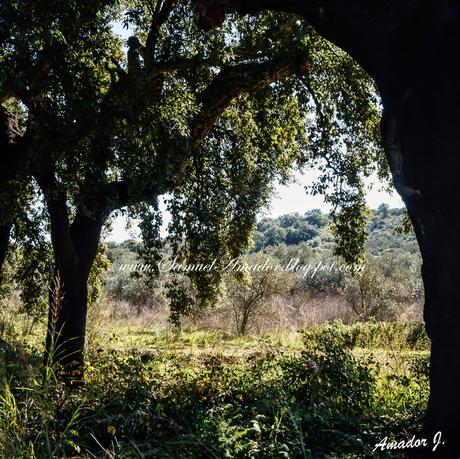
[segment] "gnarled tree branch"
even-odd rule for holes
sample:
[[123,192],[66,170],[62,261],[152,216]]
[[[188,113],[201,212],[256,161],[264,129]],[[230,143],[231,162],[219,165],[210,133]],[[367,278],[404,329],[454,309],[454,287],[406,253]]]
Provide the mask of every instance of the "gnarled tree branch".
[[201,104],[201,110],[192,121],[190,127],[193,148],[197,148],[204,138],[212,128],[216,120],[229,105],[231,101],[240,95],[258,91],[273,83],[290,75],[305,73],[308,69],[308,60],[304,54],[295,54],[291,56],[279,56],[275,58],[261,63],[243,64],[228,67],[221,70],[207,87],[198,96],[198,100]]
[[112,210],[148,199],[159,196],[173,190],[180,182],[193,153],[213,127],[217,119],[236,97],[240,95],[258,91],[272,83],[292,75],[305,73],[308,69],[308,61],[305,55],[299,53],[288,56],[279,56],[261,63],[235,65],[223,68],[197,97],[201,105],[201,110],[192,120],[190,124],[190,139],[166,140],[157,161],[155,168],[156,181],[143,190],[137,190],[135,195],[129,194],[130,184],[125,181],[117,181],[107,185],[105,194]]
[[166,21],[174,5],[174,0],[166,0],[162,1],[157,1],[156,7],[152,21],[149,30],[147,37],[146,43],[146,47],[145,64],[146,68],[150,68],[154,58],[155,50],[156,45],[160,28]]

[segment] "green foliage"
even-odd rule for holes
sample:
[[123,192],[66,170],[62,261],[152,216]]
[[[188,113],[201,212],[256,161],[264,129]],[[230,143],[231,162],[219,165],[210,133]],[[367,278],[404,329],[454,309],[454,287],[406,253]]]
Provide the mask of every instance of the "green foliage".
[[6,378],[0,384],[0,457],[23,457],[32,458],[60,456],[66,450],[79,452],[78,440],[79,434],[77,428],[81,415],[79,406],[81,402],[77,401],[78,395],[70,395],[67,388],[57,381],[55,369],[50,367],[45,367],[41,379],[39,373],[29,382],[29,387],[12,387]]
[[101,244],[96,255],[94,262],[92,266],[88,281],[88,304],[91,306],[95,304],[100,298],[102,294],[104,285],[103,282],[104,277],[108,270],[110,266],[110,262],[106,254],[106,249],[105,245]]
[[127,241],[121,244],[109,243],[108,248],[107,255],[111,263],[109,269],[103,278],[104,290],[107,295],[112,299],[127,302],[135,307],[138,314],[144,310],[150,310],[161,304],[165,301],[163,288],[161,286],[162,277],[151,283],[151,277],[135,269],[139,262],[139,244],[132,241]]
[[[33,199],[29,202],[20,200],[23,206],[18,213],[13,233],[13,239],[8,252],[7,261],[10,267],[10,277],[7,281],[15,289],[19,290],[24,309],[31,317],[42,318],[46,310],[47,292],[53,273],[52,266],[51,245],[46,236],[48,222],[42,203]],[[27,194],[29,200],[34,194]]]
[[[344,342],[346,348],[380,349],[388,351],[394,351],[398,352],[403,350],[430,351],[430,343],[425,331],[423,324],[408,324],[400,322],[360,322],[350,325],[343,325],[338,321],[333,324],[334,333],[338,333],[341,338]],[[320,325],[311,328],[308,332],[308,337],[313,340],[325,334],[325,329],[329,331],[330,325]]]
[[380,256],[370,256],[364,270],[357,276],[348,278],[344,285],[343,291],[348,303],[353,309],[360,320],[394,320],[398,315],[401,304],[423,300],[423,288],[420,275],[421,261],[419,256],[397,252],[387,252]]
[[297,245],[302,242],[306,242],[312,240],[322,234],[328,222],[328,217],[322,214],[320,210],[317,209],[306,212],[302,217],[298,214],[290,214],[284,215],[276,219],[265,218],[258,222],[256,228],[253,238],[254,240],[254,251],[258,251],[268,246],[273,246],[282,243],[289,245]]
[[338,215],[333,212],[333,221],[331,228],[333,234],[337,241],[337,245],[334,250],[335,254],[344,258],[353,268],[363,261],[364,257],[364,249],[367,238],[367,234],[366,227],[370,213],[365,204],[365,200],[364,193],[355,193],[347,195],[346,204],[343,204]]
[[[356,263],[364,245],[363,176],[370,174],[380,153],[377,127],[380,113],[375,88],[368,77],[351,58],[318,36],[307,23],[292,15],[270,12],[244,18],[233,16],[220,28],[205,35],[194,25],[189,3],[99,0],[83,6],[76,2],[56,2],[46,7],[17,0],[1,6],[0,12],[5,38],[0,46],[0,101],[21,108],[24,120],[34,120],[34,147],[30,153],[31,165],[19,179],[30,184],[33,176],[41,188],[31,190],[36,202],[42,192],[48,205],[61,198],[71,221],[76,215],[103,222],[113,210],[121,209],[142,219],[144,258],[155,264],[160,243],[157,198],[166,194],[172,218],[168,233],[172,253],[183,263],[206,263],[213,259],[234,258],[248,248],[257,213],[266,204],[275,181],[287,182],[293,167],[318,166],[323,173],[311,192],[326,193],[333,208],[339,254]],[[172,282],[170,296],[175,298],[175,315],[209,305],[219,296],[221,277],[216,269],[208,273],[188,273],[191,295],[181,297],[196,304],[180,304]],[[272,243],[283,237],[291,245],[316,235],[310,225],[303,224],[283,235],[272,234]],[[135,34],[126,48],[111,26],[118,19]],[[280,66],[283,77],[267,77],[273,67]],[[289,60],[288,71],[279,63]]]
[[[337,451],[360,450],[364,443],[363,432],[359,430],[366,421],[375,402],[373,389],[375,385],[375,374],[372,360],[358,361],[351,352],[351,343],[340,326],[329,326],[322,329],[320,333],[307,333],[305,337],[305,348],[299,358],[295,358],[285,363],[287,378],[286,382],[296,399],[305,405],[302,424],[307,429],[306,438],[315,438],[315,444],[308,442],[311,448],[315,447],[315,454]],[[317,451],[317,444],[328,445],[326,451]]]
[[[257,251],[267,247],[283,243],[287,245],[297,245],[303,242],[307,242],[308,246],[319,251],[330,251],[334,249],[332,233],[330,227],[333,221],[329,215],[322,213],[319,209],[308,211],[303,215],[297,213],[284,215],[277,218],[263,218],[258,222],[253,236],[254,244],[253,251]],[[411,230],[409,233],[399,231],[406,221],[406,213],[404,209],[391,209],[386,205],[382,205],[377,209],[373,210],[369,216],[369,221],[366,229],[368,233],[365,248],[368,255],[381,255],[387,252],[393,252],[400,249],[404,252],[415,254],[418,250],[414,234]],[[290,234],[298,235],[298,241],[293,242],[288,239]]]
[[390,209],[388,205],[382,204],[378,209],[374,210],[368,226],[369,233],[370,233],[366,248],[369,253],[375,255],[380,255],[386,252],[391,252],[400,249],[404,252],[415,254],[419,251],[412,227],[408,225],[407,212],[403,209]]
[[[148,458],[167,457],[370,457],[375,443],[385,436],[398,436],[419,429],[427,398],[427,354],[414,355],[403,351],[371,353],[377,336],[391,336],[385,324],[359,324],[359,330],[337,323],[312,329],[304,335],[304,347],[300,353],[287,353],[259,346],[250,354],[230,358],[221,352],[192,358],[178,353],[175,341],[161,342],[162,352],[106,350],[91,353],[85,385],[70,395],[67,387],[56,384],[50,371],[44,382],[37,378],[40,357],[33,358],[37,351],[21,357],[33,365],[28,371],[16,373],[10,384],[2,383],[0,419],[0,446],[3,457],[44,457],[85,455]],[[10,370],[12,362],[18,362],[18,355],[1,344],[1,349]],[[410,336],[415,328],[399,324],[399,335]],[[356,346],[368,348],[365,355]]]
[[[55,2],[51,5],[18,0],[2,4],[1,11],[2,22],[6,32],[0,51],[1,80],[0,85],[2,102],[12,97],[24,104],[28,113],[36,112],[38,122],[42,117],[47,116],[49,133],[54,129],[67,125],[72,132],[71,126],[81,121],[81,117],[93,115],[102,93],[107,87],[108,76],[104,74],[104,65],[109,63],[111,56],[115,57],[120,54],[114,51],[114,46],[121,44],[111,34],[110,21],[114,19],[113,1],[97,1],[83,5],[79,2]],[[44,99],[34,107],[31,99],[38,94]],[[50,68],[54,69],[51,73],[46,70]],[[41,110],[46,105],[46,113]]]
[[373,82],[344,52],[336,48],[319,37],[313,36],[313,44],[321,43],[317,57],[313,62],[312,72],[303,81],[310,95],[316,115],[316,121],[318,128],[311,131],[310,140],[314,146],[311,150],[310,160],[321,172],[319,180],[305,189],[312,194],[324,194],[326,202],[332,205],[332,219],[336,230],[334,234],[337,240],[337,253],[351,263],[359,262],[364,250],[367,210],[365,206],[363,178],[376,170],[383,177],[388,177],[388,173],[381,168],[383,153],[380,143],[379,125],[380,111]]

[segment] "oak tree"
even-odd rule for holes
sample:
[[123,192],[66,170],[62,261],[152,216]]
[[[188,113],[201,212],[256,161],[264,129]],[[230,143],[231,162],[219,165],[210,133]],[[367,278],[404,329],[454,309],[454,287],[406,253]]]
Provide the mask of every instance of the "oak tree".
[[[236,257],[248,244],[258,210],[266,203],[275,179],[287,180],[292,166],[322,161],[333,162],[343,179],[338,182],[326,174],[319,188],[335,187],[330,199],[347,196],[358,206],[344,206],[344,216],[363,205],[363,192],[354,192],[381,152],[377,143],[362,140],[376,138],[379,111],[372,82],[353,60],[317,35],[310,26],[293,15],[268,13],[254,18],[236,18],[217,31],[205,34],[194,25],[189,2],[168,0],[118,2],[102,0],[87,3],[56,1],[51,4],[16,0],[0,5],[0,80],[2,167],[0,214],[2,260],[8,246],[40,241],[46,245],[49,230],[54,261],[52,293],[59,287],[59,304],[51,297],[47,349],[57,348],[55,358],[80,378],[83,366],[89,277],[98,253],[103,225],[117,212],[124,211],[141,218],[144,257],[155,260],[159,253],[161,215],[157,201],[165,195],[172,218],[169,241],[174,255],[184,262],[205,263],[214,258]],[[213,300],[218,293],[220,278],[218,269],[205,273],[188,273],[192,295],[186,295],[180,282],[173,279],[169,287],[173,317]],[[125,42],[113,31],[116,22],[125,24],[133,35]],[[314,116],[321,104],[321,117]],[[31,263],[39,256],[26,257]]]

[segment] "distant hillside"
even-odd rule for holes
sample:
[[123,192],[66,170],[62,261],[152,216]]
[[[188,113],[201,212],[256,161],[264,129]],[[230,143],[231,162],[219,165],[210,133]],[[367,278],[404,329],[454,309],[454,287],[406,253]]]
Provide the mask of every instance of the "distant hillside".
[[[302,215],[298,213],[287,214],[276,218],[265,218],[259,221],[253,236],[254,245],[251,251],[256,252],[268,247],[274,247],[280,245],[284,245],[293,247],[300,244],[309,246],[316,251],[332,251],[334,247],[334,239],[329,228],[330,220],[329,216],[318,209],[308,211]],[[370,255],[380,255],[397,251],[412,254],[418,254],[418,246],[413,232],[406,234],[401,231],[404,225],[405,209],[391,208],[383,204],[379,208],[373,211],[368,225],[369,237],[366,246],[366,252]],[[128,240],[120,244],[108,242],[108,257],[112,262],[116,260],[123,263],[132,262],[136,257],[136,248],[140,243]]]
[[[264,248],[281,244],[296,245],[304,241],[313,248],[322,249],[330,249],[334,245],[334,240],[329,228],[330,220],[329,216],[323,213],[318,208],[301,215],[297,213],[283,215],[277,218],[265,218],[258,223],[254,236],[254,244],[253,251],[258,251]],[[369,238],[365,248],[369,254],[376,255],[397,250],[402,250],[415,254],[418,250],[414,233],[405,234],[401,231],[404,221],[405,209],[391,209],[388,205],[382,204],[378,209],[374,210],[368,226]]]
[[[374,319],[379,320],[421,320],[423,289],[420,273],[421,260],[413,232],[405,235],[401,230],[404,225],[405,211],[382,205],[373,212],[368,225],[369,237],[366,248],[366,262],[359,276],[354,276],[345,270],[327,267],[343,265],[343,262],[333,256],[335,242],[329,227],[331,219],[319,210],[311,210],[302,215],[297,213],[284,215],[278,218],[266,218],[258,222],[251,252],[244,255],[249,265],[262,264],[268,260],[272,263],[287,266],[293,261],[307,269],[301,277],[288,270],[270,271],[272,277],[258,277],[257,271],[251,274],[252,283],[259,279],[264,290],[270,285],[277,289],[289,289],[271,305],[273,313],[261,313],[259,318],[288,317],[297,308],[302,308],[306,317],[322,317],[322,321],[337,318],[345,320],[356,317],[360,320]],[[111,269],[104,278],[106,292],[110,298],[127,303],[139,312],[147,308],[161,310],[169,301],[164,292],[164,285],[171,277],[163,272],[155,284],[146,283],[143,277],[133,277],[128,271]],[[107,253],[114,266],[139,263],[137,252],[140,243],[132,240],[121,244],[109,243]],[[232,280],[225,279],[235,299],[246,291],[240,285],[232,284]],[[234,302],[220,304],[224,309]],[[163,253],[168,254],[168,246]],[[284,312],[280,316],[280,306]]]

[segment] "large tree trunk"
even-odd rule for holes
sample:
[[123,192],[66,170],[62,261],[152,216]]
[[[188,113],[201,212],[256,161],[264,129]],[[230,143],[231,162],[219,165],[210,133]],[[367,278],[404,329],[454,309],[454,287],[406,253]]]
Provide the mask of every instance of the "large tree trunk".
[[25,154],[24,147],[19,143],[23,139],[16,118],[11,112],[0,105],[0,159],[1,163],[0,172],[0,286],[3,280],[3,264],[6,258],[9,244],[10,234],[13,226],[14,206],[17,200],[17,185],[10,182],[20,171],[20,160]]
[[412,45],[413,61],[409,67],[402,67],[401,84],[387,84],[383,78],[380,85],[384,107],[383,136],[385,150],[392,172],[395,186],[405,202],[415,230],[423,261],[422,274],[425,291],[424,320],[431,343],[430,372],[430,396],[423,434],[431,441],[437,432],[442,432],[442,444],[433,452],[431,447],[420,451],[420,456],[454,458],[460,456],[460,346],[460,189],[459,183],[460,165],[460,88],[458,77],[460,68],[454,57],[460,43],[459,15],[457,10],[446,8],[446,14],[433,21],[431,29],[424,38]]
[[422,275],[425,289],[425,307],[424,314],[427,332],[432,342],[430,372],[430,398],[423,432],[431,442],[436,432],[442,431],[442,443],[433,453],[432,446],[419,451],[421,455],[451,458],[460,457],[460,297],[460,65],[457,57],[460,44],[460,2],[456,0],[390,0],[383,2],[328,0],[250,0],[243,2],[236,0],[221,2],[210,0],[195,0],[195,16],[198,23],[207,29],[220,25],[226,12],[247,13],[267,8],[288,11],[303,15],[319,33],[349,53],[375,79],[381,94],[384,108],[383,141],[396,187],[407,207],[419,242],[423,263]]
[[[426,71],[403,97],[395,98],[390,94],[384,98],[385,110],[383,129],[385,148],[391,167],[396,187],[406,204],[417,236],[423,261],[422,275],[425,289],[425,306],[424,315],[427,332],[432,342],[430,373],[430,399],[424,428],[426,436],[432,439],[436,432],[441,431],[444,443],[436,451],[438,456],[452,458],[460,456],[460,445],[458,441],[460,433],[460,262],[460,188],[459,184],[460,164],[460,90],[451,56],[446,55],[440,60],[432,55],[430,60],[436,70]],[[433,454],[430,448],[426,455]],[[447,51],[437,51],[442,55]]]
[[64,377],[72,380],[81,379],[83,375],[88,285],[88,279],[98,248],[103,223],[102,219],[93,219],[78,213],[70,227],[61,204],[56,202],[48,205],[50,211],[53,247],[55,259],[55,276],[50,292],[50,301],[48,331],[46,342],[46,360],[59,364],[62,368]]

